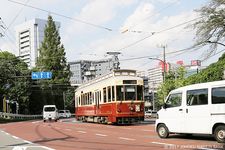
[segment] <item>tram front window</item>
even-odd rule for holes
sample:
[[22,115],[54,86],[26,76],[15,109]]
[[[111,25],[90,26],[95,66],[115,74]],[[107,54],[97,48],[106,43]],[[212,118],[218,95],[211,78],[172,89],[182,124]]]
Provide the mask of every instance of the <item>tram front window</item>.
[[123,95],[124,91],[123,86],[116,86],[116,89],[117,101],[121,101],[124,100]]
[[125,88],[126,89],[125,94],[125,100],[136,100],[136,86],[132,85],[126,85]]
[[143,86],[139,85],[137,87],[137,100],[143,100]]

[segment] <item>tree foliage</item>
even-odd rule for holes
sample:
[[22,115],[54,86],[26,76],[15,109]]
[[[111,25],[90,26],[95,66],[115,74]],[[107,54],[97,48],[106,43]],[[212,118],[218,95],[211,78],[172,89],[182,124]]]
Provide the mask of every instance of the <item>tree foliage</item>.
[[211,1],[208,5],[204,6],[200,9],[196,10],[196,12],[198,12],[200,16],[200,17],[199,21],[195,22],[192,27],[195,29],[196,29],[196,45],[201,48],[202,47],[207,45],[210,44],[210,46],[208,50],[208,56],[214,52],[217,48],[218,44],[224,46],[225,46],[223,43],[225,40],[225,0],[211,0]]
[[29,97],[30,93],[29,88],[30,90],[30,71],[29,71],[26,63],[25,63],[19,59],[14,55],[8,52],[0,52],[0,93],[10,101],[10,102],[17,101],[19,104],[20,110],[19,108],[20,113],[28,113],[29,105]]
[[[39,50],[39,56],[36,68],[34,68],[34,71],[48,71],[52,72],[52,79],[48,80],[40,80],[34,83],[37,87],[33,88],[34,90],[32,97],[32,107],[38,104],[39,108],[36,108],[34,112],[39,112],[41,111],[41,107],[45,104],[55,104],[60,109],[62,109],[64,104],[63,101],[63,92],[67,90],[67,89],[70,85],[69,81],[71,74],[69,67],[67,63],[65,55],[66,55],[64,46],[61,44],[61,40],[58,29],[56,25],[51,16],[50,17],[49,15],[47,24],[45,28],[44,35],[44,39],[41,46]],[[38,98],[42,100],[36,100],[34,99],[39,99]]]
[[225,67],[225,54],[223,54],[219,59],[218,61],[210,65],[206,68],[201,71],[197,74],[195,74],[187,78],[185,82],[186,82],[187,86],[189,84],[193,84],[207,82],[222,80],[223,80],[224,73]]
[[166,75],[166,79],[164,83],[163,82],[159,88],[158,87],[157,96],[156,107],[158,107],[164,103],[164,100],[170,91],[174,89],[182,86],[186,84],[184,78],[184,76],[186,72],[184,67],[179,67],[178,70],[173,71],[169,71]]

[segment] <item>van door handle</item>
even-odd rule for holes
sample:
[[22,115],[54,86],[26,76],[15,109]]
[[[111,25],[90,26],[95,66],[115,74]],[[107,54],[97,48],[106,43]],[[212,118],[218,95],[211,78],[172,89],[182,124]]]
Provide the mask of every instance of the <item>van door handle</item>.
[[188,113],[188,109],[186,109],[186,113]]
[[179,109],[179,111],[183,111],[183,109]]

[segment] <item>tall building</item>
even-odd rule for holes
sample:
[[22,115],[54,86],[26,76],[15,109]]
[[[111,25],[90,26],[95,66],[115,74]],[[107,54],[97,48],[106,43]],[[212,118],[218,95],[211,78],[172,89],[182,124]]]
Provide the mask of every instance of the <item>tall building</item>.
[[153,108],[153,104],[150,93],[149,92],[148,76],[145,75],[145,71],[137,71],[137,76],[143,78],[144,86],[144,93],[145,107],[145,111],[152,109],[153,109],[152,106]]
[[113,69],[113,60],[111,59],[109,59],[107,60],[92,61],[88,60],[82,60],[71,62],[69,62],[70,68],[71,73],[72,71],[72,75],[70,79],[70,82],[72,86],[78,86],[84,82],[85,82],[96,77],[109,72]]
[[[39,19],[35,18],[35,19],[30,20],[23,23],[15,27],[16,33],[16,42],[19,53],[19,57],[25,62],[26,62],[29,68],[31,68],[35,67],[39,53],[38,49],[41,47],[41,42],[43,41],[44,37],[44,30],[47,23],[47,20]],[[55,22],[58,29],[59,29],[60,25],[60,23],[59,22]]]

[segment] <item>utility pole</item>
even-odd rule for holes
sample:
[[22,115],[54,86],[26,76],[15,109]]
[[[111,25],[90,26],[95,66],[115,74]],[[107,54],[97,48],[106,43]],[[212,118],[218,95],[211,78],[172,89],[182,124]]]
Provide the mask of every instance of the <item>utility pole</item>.
[[165,51],[166,46],[165,45],[161,48],[163,48],[163,68],[164,66],[163,73],[163,82],[165,82],[166,72],[166,64]]

